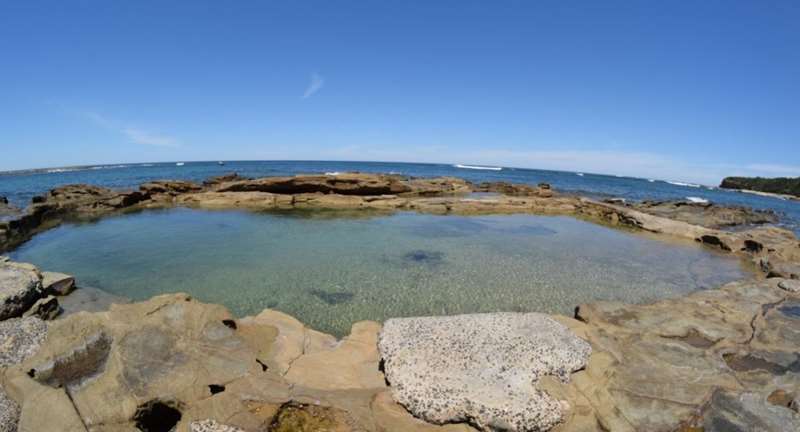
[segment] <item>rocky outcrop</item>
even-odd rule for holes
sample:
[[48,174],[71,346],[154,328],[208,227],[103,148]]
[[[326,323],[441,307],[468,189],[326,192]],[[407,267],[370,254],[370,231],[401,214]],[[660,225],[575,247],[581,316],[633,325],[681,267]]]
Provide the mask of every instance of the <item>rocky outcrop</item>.
[[381,334],[379,345],[387,379],[391,386],[393,398],[417,416],[437,424],[467,422],[483,430],[537,431],[550,429],[563,420],[565,404],[553,398],[537,386],[540,381],[549,378],[568,383],[571,373],[584,367],[591,351],[589,344],[577,337],[563,325],[542,314],[496,313],[442,317],[389,319],[386,323]]
[[0,263],[0,320],[21,316],[27,310],[37,302],[42,296],[41,276],[35,268],[8,262],[4,263]]
[[161,180],[144,183],[138,189],[146,196],[151,197],[155,195],[164,194],[174,196],[187,193],[198,192],[202,190],[201,186],[188,181],[172,180]]
[[684,201],[644,201],[642,202],[628,205],[634,209],[646,213],[709,228],[720,228],[736,226],[759,225],[776,223],[778,219],[776,213],[769,211],[761,211],[739,206],[721,206],[711,203],[699,203]]
[[[47,327],[42,321],[33,317],[19,319],[19,318],[0,321],[0,376],[5,368],[15,365],[23,361],[35,353],[45,338]],[[9,397],[0,380],[0,432],[17,432],[17,425],[19,420],[20,410],[19,405]]]
[[45,272],[41,272],[42,276],[42,286],[46,294],[59,296],[63,296],[71,293],[75,288],[75,280],[73,276],[61,273],[44,271]]
[[0,196],[0,220],[13,216],[19,213],[19,209],[9,203],[8,199],[4,196]]

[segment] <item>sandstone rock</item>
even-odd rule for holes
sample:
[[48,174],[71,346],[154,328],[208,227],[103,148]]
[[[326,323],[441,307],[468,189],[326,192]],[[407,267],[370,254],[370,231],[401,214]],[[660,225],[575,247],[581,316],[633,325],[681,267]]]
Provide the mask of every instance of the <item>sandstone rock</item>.
[[185,193],[196,192],[203,190],[201,186],[189,181],[173,180],[159,180],[145,183],[139,186],[139,190],[146,195],[152,195],[161,194],[176,195]]
[[51,295],[40,299],[23,314],[23,316],[36,316],[43,320],[51,320],[56,318],[62,311],[57,298]]
[[701,415],[702,419],[701,424],[705,432],[757,431],[770,432],[800,431],[800,416],[787,407],[777,407],[767,402],[763,396],[755,393],[735,393],[721,390],[715,392],[709,404]]
[[389,319],[380,335],[379,347],[394,399],[417,416],[434,423],[469,422],[484,430],[503,430],[530,431],[547,430],[562,421],[564,414],[563,405],[535,385],[548,375],[566,383],[571,373],[585,365],[592,348],[561,324],[542,314],[495,313],[442,317]]
[[401,178],[396,176],[348,173],[335,176],[314,175],[287,177],[267,177],[259,179],[240,181],[224,185],[218,191],[225,192],[266,192],[280,194],[321,193],[328,194],[353,195],[375,195],[394,194],[412,191],[411,187],[401,182]]
[[204,186],[213,186],[225,183],[237,181],[247,180],[247,178],[242,176],[235,172],[227,174],[218,176],[211,177],[205,180],[203,183]]
[[0,263],[0,320],[21,316],[23,312],[32,306],[42,295],[40,275],[35,270],[10,263]]
[[63,296],[72,292],[75,287],[75,280],[72,276],[61,273],[45,271],[42,274],[42,285],[45,293],[50,295]]
[[739,206],[722,206],[710,203],[697,203],[685,201],[646,201],[629,205],[633,208],[646,213],[710,228],[773,223],[777,222],[777,215],[773,212],[761,211]]
[[794,280],[796,279],[791,280],[787,279],[779,282],[778,286],[783,289],[789,292],[796,293],[800,293],[800,280]]

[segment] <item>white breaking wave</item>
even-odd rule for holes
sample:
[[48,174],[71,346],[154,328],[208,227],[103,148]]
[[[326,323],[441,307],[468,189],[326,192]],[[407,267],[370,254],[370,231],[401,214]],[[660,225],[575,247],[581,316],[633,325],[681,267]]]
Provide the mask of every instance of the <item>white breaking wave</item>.
[[647,179],[649,180],[647,181],[652,183],[656,181],[655,179]]
[[691,197],[691,196],[686,198],[687,200],[688,201],[694,203],[698,203],[705,204],[710,202],[706,199],[701,198],[697,197]]
[[179,162],[174,165],[178,166],[182,166],[186,165],[182,162]]
[[583,177],[584,175],[584,173],[576,173],[576,175]]
[[54,169],[49,169],[45,171],[48,173],[54,173],[71,172],[81,170],[78,168],[58,168]]
[[487,170],[498,171],[502,170],[502,167],[493,167],[483,166],[467,165],[457,164],[453,167],[459,168],[466,169]]
[[664,181],[667,183],[674,185],[680,186],[697,188],[701,187],[700,185],[696,184],[686,183],[674,181]]
[[93,170],[107,169],[124,168],[128,167],[128,165],[102,165],[100,166],[94,166],[87,168]]
[[337,171],[333,171],[335,172],[326,172],[325,175],[334,176],[340,175],[341,173]]

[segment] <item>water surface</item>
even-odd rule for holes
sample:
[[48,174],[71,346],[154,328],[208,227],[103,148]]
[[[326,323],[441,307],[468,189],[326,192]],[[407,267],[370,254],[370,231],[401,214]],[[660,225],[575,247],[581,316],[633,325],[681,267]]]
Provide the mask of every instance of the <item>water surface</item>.
[[339,217],[339,213],[265,213],[173,209],[141,212],[103,219],[94,223],[65,225],[36,236],[11,254],[14,259],[34,263],[44,269],[74,274],[80,283],[137,300],[168,292],[187,292],[204,301],[224,304],[239,316],[254,314],[267,307],[286,311],[315,328],[340,335],[347,333],[352,322],[365,319],[384,320],[388,317],[498,311],[538,311],[571,315],[576,304],[596,300],[643,302],[719,285],[745,276],[737,260],[694,245],[671,244],[569,218],[526,215],[461,217],[405,213],[357,218]]

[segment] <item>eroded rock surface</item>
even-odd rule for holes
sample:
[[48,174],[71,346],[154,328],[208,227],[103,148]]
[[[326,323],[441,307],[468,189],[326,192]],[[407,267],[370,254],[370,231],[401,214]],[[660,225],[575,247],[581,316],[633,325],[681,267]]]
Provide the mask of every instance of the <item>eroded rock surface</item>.
[[775,223],[778,219],[774,212],[754,210],[746,207],[736,206],[722,206],[711,203],[701,203],[685,201],[645,201],[629,205],[635,209],[646,213],[710,228],[719,228],[735,226]]
[[35,268],[22,266],[7,262],[5,263],[0,263],[0,320],[21,316],[27,310],[42,296],[41,276]]
[[384,325],[379,344],[387,380],[391,383],[393,398],[419,417],[438,424],[468,422],[484,430],[538,431],[547,430],[562,421],[564,412],[561,403],[535,385],[545,377],[554,377],[566,383],[572,372],[585,366],[592,348],[561,324],[542,314],[497,313],[438,317],[389,319]]

